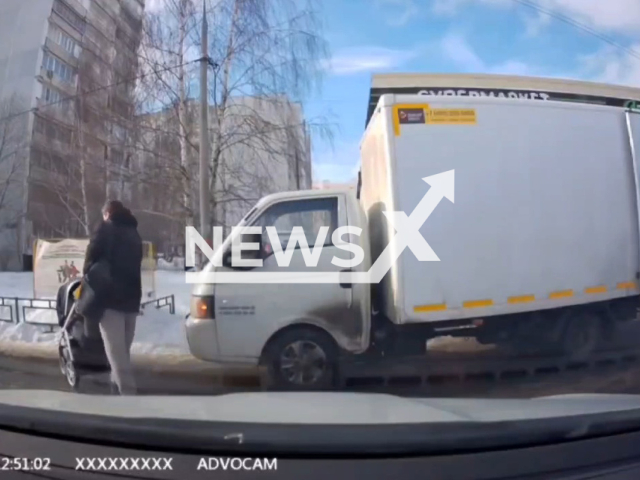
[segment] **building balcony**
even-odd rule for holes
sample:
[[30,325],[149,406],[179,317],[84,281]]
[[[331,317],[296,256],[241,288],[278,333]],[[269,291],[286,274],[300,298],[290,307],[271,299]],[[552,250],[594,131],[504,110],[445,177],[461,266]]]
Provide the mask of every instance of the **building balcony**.
[[35,183],[44,185],[57,186],[64,186],[67,180],[64,176],[58,173],[36,166],[31,166],[29,170],[29,183]]
[[68,35],[81,45],[82,42],[83,34],[77,29],[71,26],[70,23],[61,16],[55,11],[49,18],[49,23],[54,26],[58,28]]
[[85,19],[88,13],[86,8],[77,0],[66,0],[63,2],[59,0],[54,0],[53,6],[53,10],[57,15],[82,34],[84,33],[86,27],[86,23]]
[[119,15],[120,11],[119,1],[109,0],[92,0],[111,16],[115,18]]
[[56,139],[53,139],[39,132],[35,131],[33,133],[33,142],[42,149],[49,149],[53,151],[58,154],[65,156],[69,155],[73,153],[73,149],[71,145],[62,142]]
[[72,82],[67,81],[62,79],[54,72],[49,71],[43,67],[41,67],[39,72],[38,79],[43,83],[47,83],[64,93],[70,96],[76,95],[77,91],[77,75]]
[[78,64],[78,58],[55,42],[51,38],[47,38],[44,45],[45,49],[61,59],[72,67],[77,68]]
[[52,118],[73,128],[76,124],[77,118],[75,114],[74,103],[73,101],[68,101],[60,103],[50,104],[45,100],[41,98],[36,98],[36,104],[37,112],[42,116]]
[[82,17],[86,17],[88,11],[82,4],[79,0],[64,0],[65,3],[69,6],[77,13]]

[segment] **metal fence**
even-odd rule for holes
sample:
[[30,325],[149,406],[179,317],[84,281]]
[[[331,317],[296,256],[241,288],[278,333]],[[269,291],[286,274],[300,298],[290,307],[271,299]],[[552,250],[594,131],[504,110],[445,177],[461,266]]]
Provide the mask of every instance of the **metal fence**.
[[24,322],[30,324],[46,326],[57,325],[57,317],[54,322],[32,321],[27,321],[27,309],[32,310],[51,310],[55,311],[56,307],[56,301],[47,299],[21,298],[15,298],[16,314],[16,323]]
[[[14,310],[15,305],[16,307],[16,301],[17,299],[9,297],[0,297],[0,321],[14,323],[15,319]],[[9,318],[5,318],[4,313],[8,307]]]
[[175,314],[175,299],[174,294],[162,297],[150,301],[142,302],[141,307],[142,311],[147,306],[151,305],[155,305],[155,309],[160,309],[164,307],[168,307],[171,315]]
[[[0,297],[0,321],[10,323],[23,323],[36,326],[47,327],[52,331],[59,326],[56,313],[56,300],[14,297]],[[175,314],[175,299],[174,294],[147,301],[141,304],[141,315],[146,307],[153,306],[157,309],[165,308],[169,309],[170,314]],[[39,310],[52,311],[54,315],[53,321],[47,321],[28,319],[27,310]]]

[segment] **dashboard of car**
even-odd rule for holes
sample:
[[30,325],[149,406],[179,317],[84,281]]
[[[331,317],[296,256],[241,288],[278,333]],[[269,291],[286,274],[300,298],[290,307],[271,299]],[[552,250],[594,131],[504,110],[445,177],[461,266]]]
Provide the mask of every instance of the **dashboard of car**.
[[586,479],[619,480],[640,478],[640,431],[596,438],[507,450],[479,451],[448,455],[444,454],[406,457],[400,456],[369,455],[358,458],[298,458],[278,456],[277,452],[259,456],[219,455],[215,452],[197,453],[163,451],[80,443],[67,439],[31,435],[27,432],[0,431],[0,474],[2,478],[97,479],[129,478],[144,479],[251,478],[266,478],[318,480],[355,479],[462,479],[476,480],[487,479]]

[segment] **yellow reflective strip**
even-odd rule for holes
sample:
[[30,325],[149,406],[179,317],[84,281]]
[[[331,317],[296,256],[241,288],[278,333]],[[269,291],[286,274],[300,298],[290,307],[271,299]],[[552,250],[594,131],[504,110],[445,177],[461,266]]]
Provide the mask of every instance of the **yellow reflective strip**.
[[637,289],[637,284],[634,282],[621,282],[623,283],[618,283],[617,286],[618,289],[628,289],[633,290]]
[[466,308],[475,308],[488,307],[494,305],[493,300],[473,300],[475,301],[471,301],[463,302],[463,307]]
[[588,294],[595,294],[606,293],[607,291],[607,287],[605,286],[596,286],[592,287],[589,287],[585,289],[585,293]]
[[414,308],[414,312],[425,312],[442,311],[447,309],[447,305],[445,304],[430,304],[432,305],[427,305],[415,306]]
[[535,301],[535,295],[526,295],[522,296],[518,296],[510,297],[508,299],[508,303],[516,304],[521,303],[526,303]]
[[563,290],[565,291],[560,291],[552,292],[549,296],[550,299],[556,299],[572,297],[574,294],[573,290]]

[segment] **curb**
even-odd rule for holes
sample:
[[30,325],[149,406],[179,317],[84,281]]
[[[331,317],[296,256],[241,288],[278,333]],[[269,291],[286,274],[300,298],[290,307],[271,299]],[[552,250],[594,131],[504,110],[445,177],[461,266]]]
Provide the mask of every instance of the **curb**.
[[[152,374],[175,377],[186,380],[208,378],[219,383],[228,378],[258,378],[259,374],[257,367],[253,367],[230,365],[223,365],[201,361],[187,354],[174,353],[164,354],[141,354],[132,353],[132,359],[135,366]],[[36,363],[59,364],[57,348],[50,344],[42,344],[22,342],[5,342],[0,342],[0,357],[18,361],[22,360]]]

